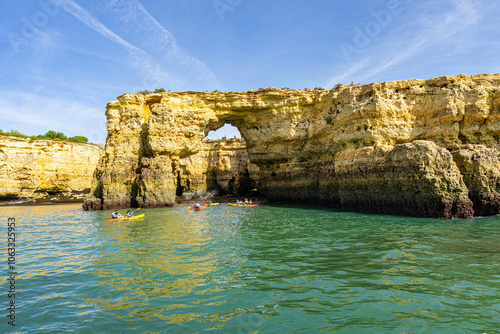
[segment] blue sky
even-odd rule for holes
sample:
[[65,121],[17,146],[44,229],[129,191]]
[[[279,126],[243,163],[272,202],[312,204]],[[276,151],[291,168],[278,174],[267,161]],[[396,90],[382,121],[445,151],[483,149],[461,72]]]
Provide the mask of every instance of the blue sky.
[[[186,0],[173,1],[131,0],[35,0],[31,1],[3,1],[0,17],[0,128],[4,130],[16,129],[28,135],[42,134],[49,130],[61,131],[70,136],[82,134],[95,143],[105,142],[105,104],[126,92],[135,92],[146,89],[243,91],[268,86],[296,88],[332,87],[338,83],[363,83],[414,78],[427,78],[445,75],[488,73],[500,73],[500,2],[481,0],[444,0],[440,1],[416,0],[353,1],[287,0]],[[211,136],[233,136],[234,130],[229,129]]]

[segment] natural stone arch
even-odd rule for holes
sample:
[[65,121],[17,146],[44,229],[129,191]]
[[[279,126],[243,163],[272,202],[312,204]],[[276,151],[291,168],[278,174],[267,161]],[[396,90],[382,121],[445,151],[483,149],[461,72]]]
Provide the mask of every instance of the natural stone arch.
[[[178,168],[176,172],[178,174],[177,185],[178,190],[176,194],[180,200],[185,199],[202,198],[225,195],[242,196],[255,196],[262,195],[258,192],[259,168],[254,164],[250,163],[244,138],[237,138],[209,139],[205,137],[203,141],[199,152],[184,158],[179,159]],[[206,129],[215,127],[210,125]]]
[[[356,210],[437,217],[470,217],[473,212],[470,194],[474,195],[482,212],[498,212],[500,200],[500,181],[497,165],[500,160],[499,146],[500,112],[500,75],[480,75],[471,77],[460,75],[426,80],[412,80],[337,87],[329,91],[320,90],[304,91],[272,88],[239,93],[229,92],[169,92],[145,94],[126,94],[106,106],[108,134],[106,153],[95,173],[94,194],[87,199],[85,207],[91,209],[132,206],[154,207],[172,205],[175,198],[175,172],[179,167],[179,160],[199,152],[202,140],[208,132],[228,123],[236,126],[246,141],[249,160],[259,166],[261,188],[270,200],[324,204]],[[485,162],[478,167],[480,178],[490,178],[486,183],[470,175],[471,164],[479,160]],[[493,185],[484,188],[481,184]]]

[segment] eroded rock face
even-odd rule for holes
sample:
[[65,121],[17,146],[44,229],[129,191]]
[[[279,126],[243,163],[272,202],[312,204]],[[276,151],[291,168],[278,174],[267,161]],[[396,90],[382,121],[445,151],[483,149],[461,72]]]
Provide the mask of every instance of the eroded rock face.
[[96,145],[57,141],[41,140],[32,141],[20,138],[0,136],[0,199],[4,200],[25,199],[33,199],[39,201],[45,201],[49,200],[53,202],[82,201],[89,192],[94,172],[103,149]]
[[[128,205],[163,206],[173,205],[176,191],[176,179],[183,160],[202,151],[202,140],[210,130],[214,130],[226,123],[236,126],[246,141],[249,160],[259,168],[259,189],[273,201],[317,203],[358,210],[435,217],[471,217],[474,213],[473,207],[483,213],[498,214],[498,183],[491,180],[491,175],[497,173],[500,132],[500,74],[472,76],[448,76],[425,80],[410,80],[337,87],[329,91],[320,90],[308,91],[269,88],[245,92],[171,92],[143,94],[126,94],[107,104],[108,130],[106,153],[98,168],[91,197],[86,202],[86,208],[124,207]],[[389,189],[398,189],[399,196],[395,196]],[[476,168],[478,158],[481,166]]]
[[473,211],[472,204],[468,196],[468,190],[462,179],[460,172],[456,167],[451,154],[445,149],[429,141],[416,140],[411,143],[394,145],[383,145],[344,151],[338,154],[335,163],[339,185],[340,199],[343,207],[348,209],[381,213],[393,213],[397,211],[400,215],[423,216],[446,218],[459,218],[470,217]]
[[474,204],[474,211],[477,216],[485,216],[494,215],[500,213],[500,196],[499,192],[500,186],[500,153],[497,149],[487,147],[484,145],[466,145],[459,149],[452,152],[455,161],[462,175],[465,183],[469,191],[469,196]]
[[200,190],[208,192],[214,195],[244,195],[254,188],[258,187],[259,177],[259,168],[255,165],[250,163],[248,157],[246,147],[246,143],[244,139],[230,139],[217,141],[211,140],[203,141],[201,149],[198,153],[179,160],[179,168],[177,168],[176,193],[177,196],[192,194]]

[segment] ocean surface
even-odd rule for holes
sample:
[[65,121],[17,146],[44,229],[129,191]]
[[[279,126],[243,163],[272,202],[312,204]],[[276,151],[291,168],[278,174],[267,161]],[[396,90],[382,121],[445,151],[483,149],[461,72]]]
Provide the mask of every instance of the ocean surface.
[[[161,209],[142,209],[136,213],[146,213],[144,220],[105,222],[112,211],[84,212],[79,205],[51,205],[24,207],[0,206],[3,281],[1,287],[0,333],[331,333],[498,333],[500,329],[500,216],[467,220],[439,220],[356,213],[318,207],[274,206],[239,208],[222,204],[195,212],[184,206]],[[9,298],[7,239],[7,217],[16,218],[15,298]],[[7,308],[15,299],[15,327],[8,325]]]

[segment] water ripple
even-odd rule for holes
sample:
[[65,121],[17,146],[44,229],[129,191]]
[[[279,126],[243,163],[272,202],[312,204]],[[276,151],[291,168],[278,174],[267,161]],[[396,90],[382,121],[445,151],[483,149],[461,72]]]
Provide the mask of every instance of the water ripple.
[[[176,208],[144,210],[146,219],[127,222],[105,222],[111,211],[85,212],[75,205],[0,208],[0,218],[5,229],[8,217],[16,217],[18,238],[18,319],[21,333],[67,332],[90,333],[134,332],[141,333],[190,333],[212,330],[223,333],[319,333],[324,332],[359,333],[491,333],[498,328],[499,291],[500,217],[450,221],[363,214],[311,207],[265,206],[256,208],[212,207],[196,213],[182,206]],[[0,326],[2,332],[9,330],[5,321]]]

